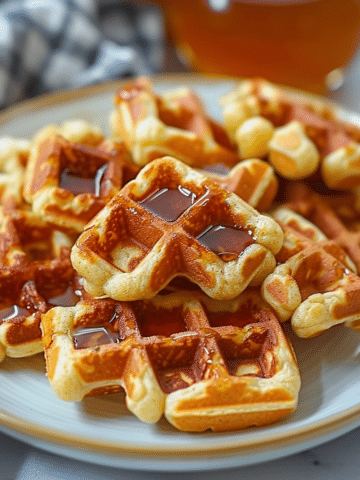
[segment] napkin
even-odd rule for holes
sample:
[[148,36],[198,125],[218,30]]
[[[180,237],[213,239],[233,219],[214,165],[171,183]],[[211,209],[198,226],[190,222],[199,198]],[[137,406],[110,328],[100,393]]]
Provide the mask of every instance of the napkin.
[[[118,1],[105,5],[92,0],[7,0],[0,3],[0,109],[23,99],[61,89],[72,89],[113,79],[156,73],[162,69],[164,50],[164,33],[161,12],[155,7],[127,1]],[[99,13],[102,9],[112,21],[113,31],[118,31],[115,39],[104,30]]]

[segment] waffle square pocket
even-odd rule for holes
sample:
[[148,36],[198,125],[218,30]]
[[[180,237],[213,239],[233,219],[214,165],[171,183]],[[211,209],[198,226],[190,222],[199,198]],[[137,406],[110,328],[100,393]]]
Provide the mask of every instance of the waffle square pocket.
[[65,401],[79,401],[88,395],[96,395],[125,390],[127,407],[142,421],[155,423],[164,415],[176,428],[186,431],[203,431],[209,429],[216,431],[234,430],[254,425],[269,424],[291,413],[297,405],[300,377],[293,351],[274,314],[262,302],[258,289],[249,289],[238,298],[230,301],[218,301],[210,299],[204,295],[185,292],[158,296],[153,299],[133,302],[119,302],[106,298],[81,301],[74,307],[56,307],[43,316],[42,326],[48,377],[55,393]]
[[138,300],[152,297],[159,292],[175,277],[187,277],[213,299],[233,299],[250,284],[259,284],[275,267],[274,256],[282,247],[283,233],[278,224],[268,216],[262,215],[237,196],[176,159],[169,157],[164,157],[150,163],[110,201],[85,229],[72,248],[71,257],[74,267],[85,280],[85,289],[94,296],[105,295],[117,300]]

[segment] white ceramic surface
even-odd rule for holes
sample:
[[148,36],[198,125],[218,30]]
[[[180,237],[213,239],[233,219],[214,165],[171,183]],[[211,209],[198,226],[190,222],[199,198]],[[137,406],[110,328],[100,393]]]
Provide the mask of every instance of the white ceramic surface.
[[[302,382],[298,410],[284,420],[266,428],[254,428],[239,432],[192,434],[178,432],[164,420],[155,425],[144,424],[126,410],[122,394],[105,397],[89,398],[80,403],[67,403],[55,398],[46,378],[42,354],[26,359],[6,359],[0,366],[0,430],[28,443],[52,452],[103,465],[146,470],[202,470],[247,465],[282,457],[328,441],[360,425],[360,335],[341,327],[312,340],[297,339],[290,333],[301,370]],[[81,92],[48,97],[25,105],[0,116],[0,136],[29,137],[39,128],[49,123],[59,123],[70,118],[84,118],[94,122],[106,129],[115,86],[111,85]],[[218,98],[232,88],[233,83],[229,81],[204,79],[192,76],[172,77],[156,79],[156,89],[161,92],[185,83],[200,94],[211,115],[220,120],[221,111],[217,103]]]

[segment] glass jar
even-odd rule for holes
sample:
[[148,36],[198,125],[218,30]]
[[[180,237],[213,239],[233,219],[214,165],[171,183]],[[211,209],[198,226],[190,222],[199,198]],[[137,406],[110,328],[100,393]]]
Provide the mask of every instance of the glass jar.
[[354,54],[359,43],[360,4],[359,0],[159,0],[158,3],[162,6],[171,36],[181,57],[196,71],[245,77],[262,77],[275,82],[321,93],[328,88],[335,88],[342,83],[343,70]]

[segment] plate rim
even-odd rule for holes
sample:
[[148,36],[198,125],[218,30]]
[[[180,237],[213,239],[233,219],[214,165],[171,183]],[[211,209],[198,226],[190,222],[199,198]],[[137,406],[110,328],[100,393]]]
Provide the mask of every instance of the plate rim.
[[[111,92],[116,92],[116,89],[142,76],[107,81],[97,84],[80,87],[76,89],[64,89],[48,93],[44,93],[32,98],[23,100],[0,111],[0,127],[20,115],[30,113],[32,110],[49,107],[66,102],[71,102],[80,99],[89,95],[99,95]],[[172,84],[199,81],[209,83],[224,81],[236,83],[244,79],[237,77],[233,77],[211,74],[196,74],[183,72],[177,73],[168,73],[162,74],[146,75],[152,82],[157,84],[166,83]]]
[[[254,447],[264,449],[268,446],[275,447],[274,443],[290,442],[298,444],[298,438],[308,442],[323,438],[325,433],[331,432],[335,434],[338,429],[347,431],[357,428],[360,424],[360,402],[359,404],[324,419],[313,422],[309,425],[300,426],[292,429],[271,434],[265,440],[241,438],[230,441],[221,437],[222,442],[226,442],[226,447],[218,444],[197,447],[193,445],[177,446],[176,453],[178,457],[193,457],[203,453],[215,453],[221,456],[227,456],[251,450],[253,454]],[[152,449],[145,443],[130,446],[124,442],[113,442],[109,445],[107,440],[92,439],[82,435],[72,434],[63,432],[57,428],[49,428],[35,423],[0,409],[0,426],[19,434],[42,441],[60,444],[66,447],[72,446],[78,449],[85,448],[90,448],[94,451],[101,453],[107,453],[133,455],[154,455],[167,456],[170,452],[174,453],[174,446],[169,442],[169,446],[163,446]],[[238,434],[242,431],[226,432],[226,434]],[[259,432],[267,432],[263,427],[259,427]],[[211,439],[216,439],[215,434]],[[324,443],[329,440],[325,438]],[[193,434],[195,439],[197,434]],[[358,420],[353,422],[354,418]],[[179,432],[180,435],[185,432]]]

